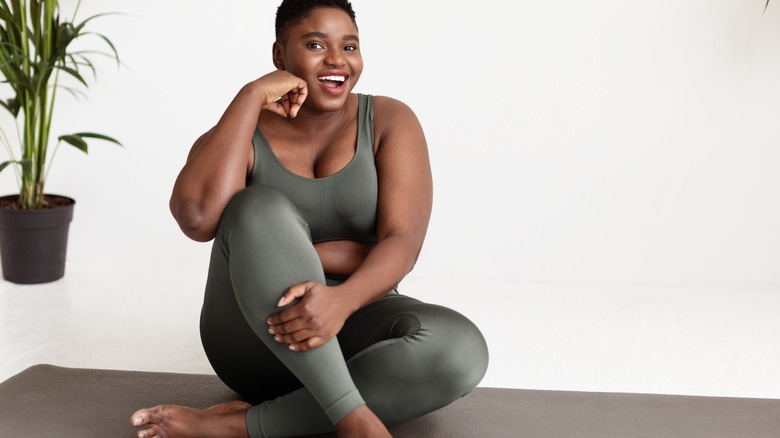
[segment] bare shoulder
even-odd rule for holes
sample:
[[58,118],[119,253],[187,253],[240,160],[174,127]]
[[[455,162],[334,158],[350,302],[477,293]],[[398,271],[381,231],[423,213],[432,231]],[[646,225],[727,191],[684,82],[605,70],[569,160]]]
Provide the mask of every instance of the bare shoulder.
[[378,121],[380,123],[392,125],[392,122],[399,122],[411,117],[415,120],[417,119],[412,109],[405,103],[395,98],[384,96],[374,96],[374,103],[375,125]]
[[385,96],[374,96],[374,126],[377,145],[380,145],[385,142],[401,135],[406,136],[411,136],[423,138],[422,128],[416,115],[412,109],[405,103],[397,99]]

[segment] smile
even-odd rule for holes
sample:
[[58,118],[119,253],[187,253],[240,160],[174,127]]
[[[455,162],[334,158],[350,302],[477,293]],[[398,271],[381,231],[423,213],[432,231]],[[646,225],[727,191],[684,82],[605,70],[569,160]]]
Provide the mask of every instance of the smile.
[[339,87],[344,84],[346,80],[346,76],[330,75],[328,76],[324,76],[318,77],[318,80],[322,82],[326,82],[334,84],[332,85],[338,87]]

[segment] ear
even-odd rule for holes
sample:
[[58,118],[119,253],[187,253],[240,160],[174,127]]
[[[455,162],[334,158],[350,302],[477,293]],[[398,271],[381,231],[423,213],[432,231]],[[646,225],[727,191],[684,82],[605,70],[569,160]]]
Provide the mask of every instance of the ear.
[[282,45],[277,41],[273,43],[272,50],[272,57],[274,65],[277,69],[281,70],[285,70],[283,59],[284,59],[284,49]]

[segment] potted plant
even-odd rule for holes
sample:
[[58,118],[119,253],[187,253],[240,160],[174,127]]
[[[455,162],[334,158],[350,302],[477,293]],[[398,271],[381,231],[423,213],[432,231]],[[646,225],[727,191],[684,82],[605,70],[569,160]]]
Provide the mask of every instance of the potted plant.
[[[94,76],[97,70],[89,57],[95,55],[112,57],[119,65],[119,57],[113,44],[104,35],[86,30],[87,23],[103,14],[95,15],[77,23],[75,18],[81,2],[77,3],[73,18],[69,21],[62,19],[58,0],[0,0],[0,71],[6,84],[3,90],[10,89],[11,97],[0,101],[0,105],[14,118],[20,154],[15,156],[8,134],[0,128],[0,139],[11,158],[0,164],[0,171],[8,167],[13,168],[18,178],[19,193],[0,198],[0,253],[4,278],[11,282],[27,284],[53,281],[63,277],[68,230],[75,202],[72,198],[46,193],[44,189],[51,163],[61,142],[67,144],[88,153],[87,139],[99,139],[118,144],[117,140],[101,134],[82,132],[58,136],[55,148],[50,152],[50,130],[54,114],[56,92],[64,90],[74,94],[83,94],[79,87],[89,87],[82,73],[88,71]],[[72,42],[87,35],[98,38],[110,50],[102,51],[73,49]],[[68,80],[76,85],[67,86]]]

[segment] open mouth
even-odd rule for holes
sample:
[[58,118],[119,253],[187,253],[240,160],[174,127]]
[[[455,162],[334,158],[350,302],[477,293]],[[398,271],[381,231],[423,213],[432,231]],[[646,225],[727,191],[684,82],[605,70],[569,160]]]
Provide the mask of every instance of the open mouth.
[[346,76],[331,75],[327,76],[318,77],[318,80],[322,83],[327,86],[336,88],[340,87],[344,84],[346,80]]

